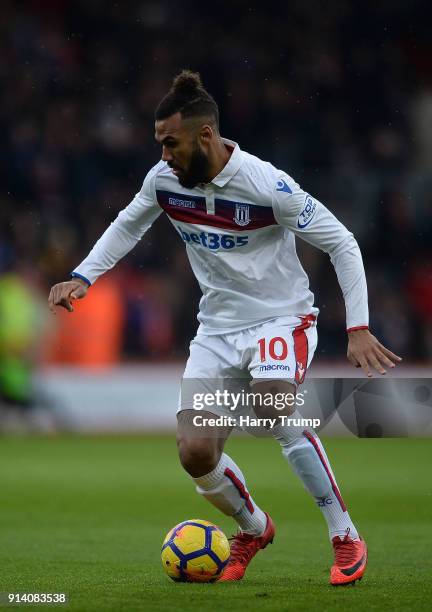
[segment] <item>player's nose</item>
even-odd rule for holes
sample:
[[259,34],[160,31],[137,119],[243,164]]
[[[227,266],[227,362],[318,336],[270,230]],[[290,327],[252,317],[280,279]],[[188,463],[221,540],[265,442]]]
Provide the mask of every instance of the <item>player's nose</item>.
[[167,148],[163,146],[162,149],[162,160],[169,163],[173,161],[173,157],[172,155]]

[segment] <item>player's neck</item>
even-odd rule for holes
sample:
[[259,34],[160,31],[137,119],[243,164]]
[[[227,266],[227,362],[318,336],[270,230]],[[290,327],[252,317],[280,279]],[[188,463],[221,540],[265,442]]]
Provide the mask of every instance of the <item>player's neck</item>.
[[221,172],[228,162],[231,156],[233,149],[231,148],[227,148],[221,138],[216,140],[214,146],[209,153],[209,177],[208,182],[210,182]]

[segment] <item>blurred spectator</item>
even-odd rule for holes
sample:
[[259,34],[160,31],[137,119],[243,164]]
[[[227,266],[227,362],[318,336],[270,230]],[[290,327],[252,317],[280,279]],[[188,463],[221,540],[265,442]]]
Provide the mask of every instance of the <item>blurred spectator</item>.
[[9,404],[25,407],[30,406],[32,399],[32,372],[35,360],[34,350],[39,338],[41,328],[40,324],[38,304],[31,290],[20,276],[11,271],[0,276],[0,400]]
[[416,323],[416,338],[420,339],[417,351],[418,357],[426,359],[432,355],[432,257],[430,251],[424,253],[422,257],[418,256],[412,263],[412,267],[408,278],[408,294]]
[[65,309],[58,309],[56,318],[57,328],[51,339],[45,346],[45,362],[85,366],[89,368],[100,368],[117,364],[121,357],[122,339],[124,316],[124,305],[121,293],[117,285],[110,276],[104,276],[92,289],[84,301],[77,300],[73,304],[75,312],[73,317]]
[[33,376],[40,363],[41,353],[46,337],[46,314],[45,301],[42,297],[34,275],[30,275],[27,269],[14,265],[9,261],[8,269],[0,273],[0,431],[18,433],[30,430],[49,432],[56,428],[60,420],[54,410],[49,397],[43,391],[35,389]]

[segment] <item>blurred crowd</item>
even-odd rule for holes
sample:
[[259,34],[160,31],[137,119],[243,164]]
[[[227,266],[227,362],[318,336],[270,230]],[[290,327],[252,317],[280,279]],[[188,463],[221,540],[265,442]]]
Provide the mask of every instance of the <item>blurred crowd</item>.
[[[175,74],[184,67],[200,70],[205,85],[221,105],[221,134],[293,175],[303,188],[321,200],[355,233],[363,253],[369,286],[372,330],[394,351],[413,361],[424,361],[432,356],[432,44],[428,20],[422,18],[421,3],[392,0],[355,2],[295,0],[291,2],[253,3],[243,1],[207,3],[156,1],[49,0],[19,2],[3,1],[0,25],[0,135],[3,144],[0,153],[0,362],[10,353],[3,329],[10,329],[9,317],[20,310],[12,305],[21,296],[29,306],[22,316],[30,347],[37,344],[44,360],[69,363],[145,359],[177,359],[186,355],[189,342],[195,331],[199,289],[188,267],[184,247],[167,220],[161,217],[140,244],[115,270],[96,283],[91,304],[78,304],[74,316],[65,313],[49,318],[44,304],[50,285],[66,279],[107,226],[140,188],[147,170],[158,161],[161,152],[153,137],[153,111]],[[346,348],[344,307],[333,269],[326,255],[300,244],[299,250],[320,310],[318,356],[342,358]]]

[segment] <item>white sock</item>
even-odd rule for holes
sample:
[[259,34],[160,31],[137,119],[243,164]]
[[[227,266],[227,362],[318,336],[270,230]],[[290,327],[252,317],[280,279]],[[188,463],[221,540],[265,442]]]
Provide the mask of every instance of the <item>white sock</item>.
[[267,521],[265,514],[255,503],[246,488],[245,479],[240,469],[228,455],[223,453],[217,466],[213,471],[203,476],[193,479],[197,486],[197,492],[207,498],[211,503],[225,514],[234,518],[243,532],[254,535],[262,535],[265,529]]
[[325,464],[329,474],[328,477],[331,482],[331,488],[329,494],[323,498],[316,498],[317,503],[320,508],[325,519],[327,521],[330,539],[336,536],[343,538],[348,532],[351,539],[358,539],[359,537],[357,530],[351,519],[341,495],[328,458],[320,439],[312,431],[305,434],[310,445],[313,445],[316,453],[321,455],[323,463]]
[[[324,517],[328,526],[330,540],[336,536],[343,538],[349,529],[350,537],[354,539],[358,538],[357,530],[352,522],[339,491],[335,478],[325,451],[318,437],[308,430],[292,427],[278,425],[272,431],[273,436],[278,440],[281,445],[283,455],[302,481],[304,486],[314,498]],[[291,418],[301,418],[301,414],[294,413]]]

